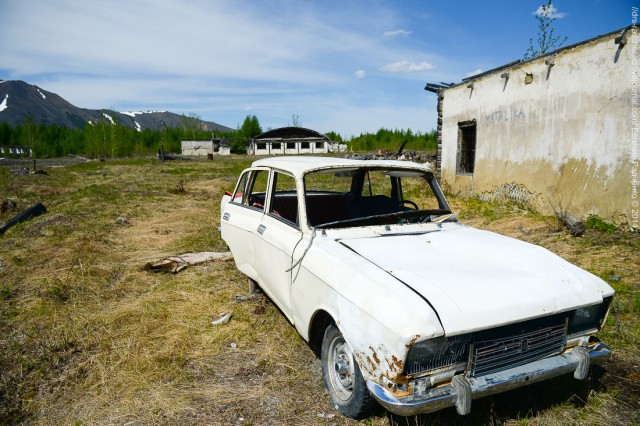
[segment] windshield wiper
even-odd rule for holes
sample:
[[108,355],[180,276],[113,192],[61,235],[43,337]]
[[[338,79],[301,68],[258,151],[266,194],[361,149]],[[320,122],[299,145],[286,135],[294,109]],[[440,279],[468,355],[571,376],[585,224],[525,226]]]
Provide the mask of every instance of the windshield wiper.
[[438,224],[440,224],[444,223],[448,221],[457,221],[457,219],[459,212],[452,213],[450,212],[447,214],[445,214],[441,216],[431,217],[431,222]]
[[375,215],[330,222],[314,226],[318,229],[325,229],[346,227],[353,226],[368,226],[379,225],[396,224],[396,221],[390,221],[390,219],[401,219],[419,216],[425,216],[429,217],[433,215],[438,216],[447,215],[451,215],[451,210],[443,210],[438,209],[434,210],[409,210],[379,215]]

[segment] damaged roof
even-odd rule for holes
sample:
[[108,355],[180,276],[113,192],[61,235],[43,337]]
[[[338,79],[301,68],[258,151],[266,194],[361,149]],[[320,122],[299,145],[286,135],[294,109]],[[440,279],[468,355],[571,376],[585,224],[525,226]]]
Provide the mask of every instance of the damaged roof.
[[488,75],[499,72],[519,64],[529,62],[550,56],[554,56],[563,51],[576,48],[577,47],[588,43],[592,41],[610,36],[619,32],[620,36],[616,38],[616,44],[621,44],[620,48],[624,46],[625,42],[620,43],[620,41],[628,30],[634,26],[628,26],[602,35],[601,35],[569,45],[527,60],[523,60],[519,59],[514,61],[480,73],[464,78],[458,83],[448,83],[442,82],[438,84],[436,83],[427,83],[424,90],[430,91],[437,94],[439,91],[458,86]]
[[330,139],[328,137],[316,131],[310,129],[299,127],[292,127],[283,127],[270,130],[259,135],[254,138],[254,140],[269,139],[290,139],[313,138],[320,138],[328,140]]

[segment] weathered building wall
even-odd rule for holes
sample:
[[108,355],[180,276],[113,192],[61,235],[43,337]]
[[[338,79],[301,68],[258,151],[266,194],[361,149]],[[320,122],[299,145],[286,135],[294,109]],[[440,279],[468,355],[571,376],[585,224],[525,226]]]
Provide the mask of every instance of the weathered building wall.
[[[507,183],[519,183],[538,195],[539,206],[549,212],[551,202],[583,217],[592,213],[606,218],[624,221],[631,213],[631,90],[632,56],[631,31],[627,35],[628,43],[620,49],[614,40],[619,33],[613,34],[560,51],[555,55],[512,66],[444,90],[443,108],[441,168],[442,181],[454,191],[469,194],[479,194]],[[459,166],[459,124],[474,121],[476,126],[475,161],[472,173],[463,173]],[[544,60],[552,60],[554,65],[546,65]],[[507,71],[508,79],[503,76]]]
[[209,140],[192,140],[188,141],[181,141],[182,155],[194,155],[205,156],[214,152],[213,141]]
[[312,138],[298,139],[291,139],[279,138],[277,139],[257,139],[252,142],[249,150],[255,155],[304,154],[328,153],[328,142],[323,139]]

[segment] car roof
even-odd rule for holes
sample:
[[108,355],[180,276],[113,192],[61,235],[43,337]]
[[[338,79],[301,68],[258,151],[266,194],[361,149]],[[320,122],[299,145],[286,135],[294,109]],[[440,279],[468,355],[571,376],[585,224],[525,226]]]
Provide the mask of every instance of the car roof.
[[290,172],[299,177],[310,171],[329,168],[370,167],[379,167],[400,168],[430,172],[431,170],[427,165],[408,161],[390,160],[364,160],[332,157],[312,156],[279,156],[275,157],[264,158],[253,162],[251,167],[266,167],[275,168]]

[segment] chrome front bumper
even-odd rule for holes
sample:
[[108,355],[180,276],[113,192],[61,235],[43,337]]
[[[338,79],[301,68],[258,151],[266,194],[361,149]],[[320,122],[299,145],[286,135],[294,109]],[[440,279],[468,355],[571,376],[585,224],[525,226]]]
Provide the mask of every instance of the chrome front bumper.
[[384,408],[393,413],[406,416],[437,411],[452,406],[456,406],[457,412],[462,415],[470,413],[472,399],[478,398],[506,391],[573,372],[576,379],[583,379],[587,377],[590,365],[604,362],[610,357],[611,349],[601,341],[587,348],[579,347],[573,348],[570,352],[536,361],[504,371],[476,378],[468,378],[463,375],[454,376],[450,384],[446,384],[430,389],[422,396],[411,396],[404,398],[397,398],[387,389],[373,382],[367,382],[368,389],[373,396]]

